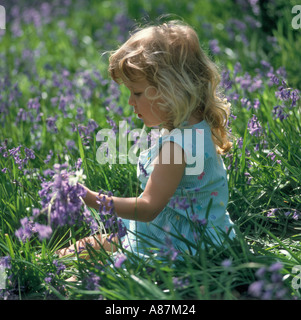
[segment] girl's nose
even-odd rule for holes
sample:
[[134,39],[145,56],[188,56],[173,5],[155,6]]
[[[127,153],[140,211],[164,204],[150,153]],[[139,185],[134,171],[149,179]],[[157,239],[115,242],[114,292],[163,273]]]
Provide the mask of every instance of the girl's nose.
[[128,100],[129,105],[134,106],[135,106],[135,100],[133,96],[133,94],[131,94],[129,98],[129,102]]

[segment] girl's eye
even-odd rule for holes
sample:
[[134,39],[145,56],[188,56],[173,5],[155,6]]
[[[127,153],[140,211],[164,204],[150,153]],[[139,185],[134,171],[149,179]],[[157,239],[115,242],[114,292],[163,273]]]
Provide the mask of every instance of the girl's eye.
[[135,93],[133,94],[138,97],[141,96],[142,93],[140,92]]

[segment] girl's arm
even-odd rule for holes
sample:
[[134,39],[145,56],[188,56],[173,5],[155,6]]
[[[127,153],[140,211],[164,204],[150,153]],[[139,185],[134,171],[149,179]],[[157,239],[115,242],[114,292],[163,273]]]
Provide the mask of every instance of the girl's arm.
[[[116,214],[121,218],[147,222],[152,221],[165,207],[173,195],[181,180],[184,173],[185,167],[184,153],[182,148],[178,145],[171,142],[163,144],[159,157],[158,164],[155,164],[153,171],[147,182],[145,189],[141,198],[131,197],[128,198],[112,197]],[[84,200],[87,205],[96,209],[99,209],[99,204],[96,204],[98,193],[90,191],[87,187],[87,193]],[[162,153],[165,159],[164,163],[170,163],[168,164],[162,164],[163,160]],[[174,164],[176,158],[176,163],[182,162],[180,164]]]

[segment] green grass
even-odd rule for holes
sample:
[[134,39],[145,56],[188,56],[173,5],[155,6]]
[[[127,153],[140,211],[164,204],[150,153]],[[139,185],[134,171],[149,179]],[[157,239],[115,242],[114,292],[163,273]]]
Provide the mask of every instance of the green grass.
[[[256,271],[266,267],[265,282],[274,285],[273,298],[277,299],[277,292],[286,287],[285,299],[299,299],[301,290],[293,287],[294,279],[293,267],[301,265],[300,242],[301,216],[296,220],[293,212],[301,212],[300,187],[301,174],[300,127],[300,99],[292,109],[291,101],[281,102],[275,95],[278,85],[270,85],[266,70],[260,64],[261,60],[269,61],[275,72],[279,67],[286,67],[288,86],[294,89],[300,87],[299,67],[300,30],[291,29],[290,5],[280,0],[279,7],[286,6],[284,16],[275,14],[275,25],[267,33],[261,28],[246,27],[245,34],[248,44],[240,40],[238,29],[234,42],[229,35],[229,19],[239,19],[246,14],[255,17],[250,8],[247,13],[227,1],[188,2],[184,1],[127,1],[123,2],[91,1],[73,1],[66,14],[54,7],[48,23],[38,25],[22,22],[22,34],[18,36],[9,24],[4,35],[0,36],[0,70],[5,76],[0,79],[1,112],[0,117],[0,144],[10,149],[21,146],[20,157],[25,158],[25,147],[34,149],[36,158],[30,159],[20,170],[14,158],[0,153],[0,169],[8,168],[6,172],[0,172],[0,257],[10,256],[11,269],[7,269],[6,290],[0,290],[0,297],[23,299],[110,299],[118,300],[225,299],[247,299],[252,297],[248,294],[248,287],[257,280]],[[224,91],[226,95],[237,94],[240,98],[232,101],[232,114],[237,117],[230,120],[234,142],[234,146],[229,156],[224,157],[229,179],[229,202],[228,209],[237,229],[237,239],[227,240],[224,247],[204,247],[190,242],[178,235],[190,248],[197,247],[197,255],[184,254],[184,260],[174,263],[153,258],[146,261],[130,253],[121,268],[114,267],[114,256],[109,252],[90,252],[92,259],[88,261],[78,257],[58,259],[53,251],[91,233],[86,224],[56,229],[47,241],[34,236],[24,243],[14,236],[22,218],[32,216],[32,208],[40,208],[40,191],[45,169],[52,169],[54,164],[68,162],[72,168],[81,157],[87,185],[90,189],[111,191],[117,196],[136,196],[141,191],[136,177],[136,166],[129,164],[99,165],[95,155],[100,143],[95,139],[99,128],[110,128],[107,117],[117,123],[125,117],[131,118],[131,110],[127,103],[128,94],[124,88],[117,89],[107,75],[107,56],[101,54],[118,46],[118,36],[122,42],[128,35],[129,18],[137,22],[158,17],[161,13],[173,13],[194,26],[199,33],[202,46],[222,68],[228,68],[233,85],[231,89]],[[260,76],[262,87],[251,92],[243,88],[233,74],[234,66],[238,61],[241,65],[240,77],[247,72],[253,77]],[[263,129],[258,137],[250,134],[248,124],[254,113]],[[274,117],[273,107],[284,104],[288,118],[282,121]],[[282,280],[277,282],[269,268],[277,261],[283,263],[279,273]],[[258,109],[243,107],[241,98],[261,101]],[[91,118],[100,126],[96,130],[84,135],[81,126],[87,127]],[[221,53],[214,55],[208,47],[211,39],[218,39]],[[36,97],[40,105],[38,109],[31,109],[27,102]],[[266,46],[271,35],[276,36],[278,45]],[[131,127],[141,128],[140,120],[130,118]],[[74,275],[78,277],[77,283],[69,283],[65,280]],[[49,118],[56,116],[55,127],[49,128]],[[115,18],[119,14],[123,14],[124,25]],[[48,163],[44,163],[51,149],[53,153]],[[200,236],[204,231],[197,227],[196,231]],[[22,119],[21,108],[28,115]],[[145,10],[149,18],[141,19]],[[121,116],[117,111],[119,106],[123,107]],[[78,107],[82,109],[82,118],[79,117]],[[274,159],[267,155],[272,152],[276,155]],[[11,6],[5,4],[9,13]],[[278,210],[270,215],[272,209]],[[98,279],[98,286],[93,280]]]

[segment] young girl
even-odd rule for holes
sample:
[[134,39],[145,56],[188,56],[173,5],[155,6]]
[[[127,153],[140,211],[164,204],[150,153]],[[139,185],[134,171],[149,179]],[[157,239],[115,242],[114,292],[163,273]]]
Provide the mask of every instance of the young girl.
[[[138,254],[150,255],[153,248],[159,248],[160,244],[157,240],[165,241],[166,235],[170,238],[175,249],[184,251],[188,249],[185,243],[172,235],[181,235],[194,244],[196,240],[190,223],[206,222],[206,231],[216,245],[223,245],[223,234],[227,233],[230,238],[234,237],[233,224],[226,209],[228,201],[228,191],[226,170],[220,154],[227,152],[231,147],[226,128],[229,105],[217,96],[217,87],[220,79],[216,66],[205,54],[200,46],[198,36],[192,28],[179,21],[175,21],[147,27],[136,32],[117,50],[110,55],[109,71],[113,79],[119,84],[123,83],[130,91],[129,103],[138,117],[142,119],[147,127],[159,126],[168,132],[157,140],[156,145],[140,154],[137,170],[143,192],[139,197],[125,198],[104,196],[108,206],[113,202],[115,212],[124,222],[129,232],[123,239],[114,238],[109,240],[103,235],[88,237],[77,242],[77,247],[84,247],[87,241],[97,250],[101,244],[106,250],[111,250],[112,244],[122,240],[124,248]],[[87,189],[87,193],[84,201],[89,206],[99,210],[98,193]],[[67,254],[68,249],[60,250],[60,255]],[[195,168],[194,163],[201,163],[200,168]],[[205,216],[210,202],[209,216]],[[147,240],[141,242],[141,237]]]

